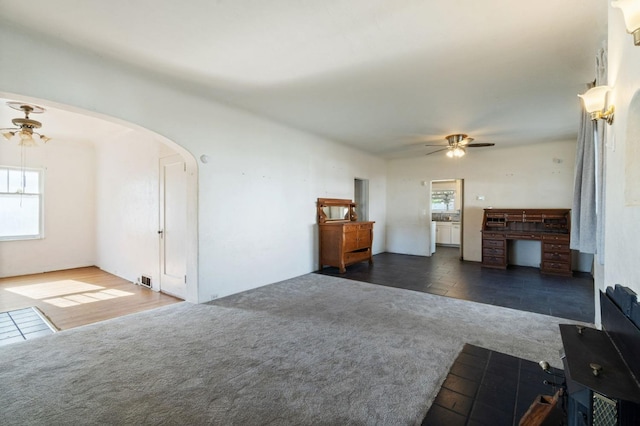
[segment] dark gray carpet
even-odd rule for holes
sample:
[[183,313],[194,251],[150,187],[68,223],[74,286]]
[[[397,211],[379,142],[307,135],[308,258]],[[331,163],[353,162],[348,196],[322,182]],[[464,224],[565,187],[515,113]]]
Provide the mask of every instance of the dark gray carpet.
[[235,424],[240,425],[275,424],[388,424],[407,425],[421,422],[451,365],[465,342],[532,360],[546,359],[559,366],[558,351],[561,345],[557,324],[570,322],[558,318],[426,294],[365,284],[338,278],[310,274],[202,305],[182,303],[99,323],[0,348],[0,425],[44,424]]

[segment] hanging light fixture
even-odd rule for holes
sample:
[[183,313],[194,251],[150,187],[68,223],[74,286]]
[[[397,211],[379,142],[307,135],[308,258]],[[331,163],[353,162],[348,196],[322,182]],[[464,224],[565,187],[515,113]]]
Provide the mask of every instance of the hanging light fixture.
[[19,145],[25,147],[36,146],[38,141],[46,143],[50,138],[33,130],[43,127],[39,121],[31,119],[28,115],[36,113],[42,113],[46,110],[41,107],[34,105],[18,102],[7,102],[8,107],[24,112],[24,118],[14,118],[12,121],[14,128],[5,128],[0,130],[5,139],[9,141],[15,141]]
[[636,46],[640,46],[640,2],[637,0],[620,0],[612,2],[612,7],[621,9],[624,18],[627,31],[634,36],[634,43]]
[[20,148],[20,156],[21,184],[19,192],[24,194],[26,186],[26,154],[27,148],[37,146],[39,142],[47,143],[50,138],[33,130],[43,127],[39,121],[31,119],[29,115],[35,113],[37,114],[45,112],[44,108],[34,105],[18,102],[7,102],[7,106],[24,113],[24,118],[14,118],[11,123],[17,127],[0,129],[0,131],[6,140],[16,142]]

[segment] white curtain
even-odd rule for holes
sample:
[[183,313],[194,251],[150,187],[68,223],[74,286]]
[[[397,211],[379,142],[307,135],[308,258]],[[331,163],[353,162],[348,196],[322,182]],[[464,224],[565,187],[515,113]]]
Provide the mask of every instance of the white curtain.
[[[572,249],[585,253],[597,254],[598,263],[604,264],[604,192],[605,136],[604,122],[600,120],[596,122],[592,121],[587,113],[583,110],[581,116],[577,145],[574,181],[574,194],[572,214],[571,241],[570,245]],[[602,47],[596,58],[596,78],[595,85],[605,85],[607,81],[607,49]],[[585,90],[594,86],[590,84]]]

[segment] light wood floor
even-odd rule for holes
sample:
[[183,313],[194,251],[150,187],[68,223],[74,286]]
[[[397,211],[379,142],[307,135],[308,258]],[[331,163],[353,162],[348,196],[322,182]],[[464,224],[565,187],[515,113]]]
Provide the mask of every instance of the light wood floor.
[[179,302],[182,300],[143,287],[103,271],[95,266],[75,269],[0,279],[0,312],[4,312],[34,306],[38,307],[58,329],[63,330]]

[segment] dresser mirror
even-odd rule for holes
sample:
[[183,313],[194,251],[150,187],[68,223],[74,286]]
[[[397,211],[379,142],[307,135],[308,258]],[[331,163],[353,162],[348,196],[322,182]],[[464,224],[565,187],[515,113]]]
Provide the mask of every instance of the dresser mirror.
[[355,208],[356,204],[350,199],[340,199],[318,198],[317,205],[317,209],[318,223],[349,221],[357,221],[357,216],[355,212]]

